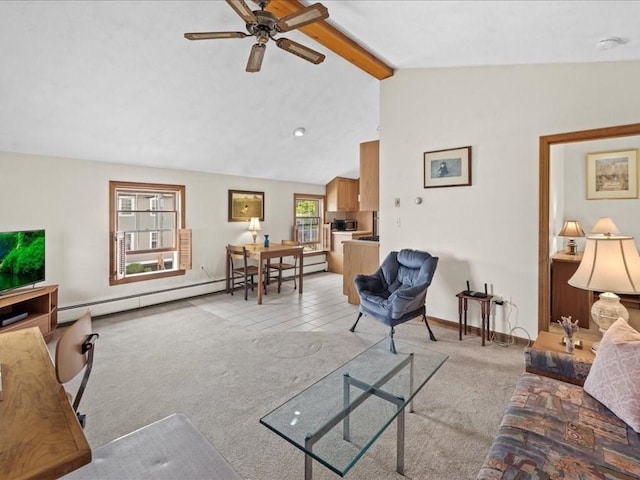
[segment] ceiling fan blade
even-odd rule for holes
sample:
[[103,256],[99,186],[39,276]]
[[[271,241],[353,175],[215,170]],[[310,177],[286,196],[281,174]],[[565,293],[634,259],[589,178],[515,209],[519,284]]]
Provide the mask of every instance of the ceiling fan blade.
[[233,9],[238,15],[244,19],[246,23],[252,24],[257,23],[257,19],[252,10],[247,5],[244,0],[226,0],[227,2]]
[[302,27],[303,26],[329,17],[328,9],[319,3],[317,3],[285,16],[279,19],[275,26],[276,30],[280,32],[285,32]]
[[260,71],[262,63],[266,49],[266,44],[256,43],[252,47],[246,68],[246,72],[254,73]]
[[249,36],[248,34],[241,32],[201,32],[199,33],[185,33],[184,36],[186,39],[193,40],[222,39],[229,38],[243,38]]
[[277,46],[282,49],[288,52],[298,56],[314,64],[318,64],[324,61],[325,55],[298,43],[294,41],[285,38],[281,38],[276,41]]

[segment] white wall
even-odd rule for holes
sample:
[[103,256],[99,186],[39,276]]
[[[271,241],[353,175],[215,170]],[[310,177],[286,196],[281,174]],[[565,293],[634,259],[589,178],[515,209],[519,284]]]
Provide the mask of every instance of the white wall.
[[[252,239],[246,223],[227,221],[228,189],[265,191],[265,220],[258,235],[258,242],[268,233],[272,242],[290,238],[293,219],[293,193],[325,194],[325,186],[143,167],[0,152],[0,230],[46,229],[46,283],[60,285],[58,304],[62,307],[116,298],[223,279],[225,274],[225,244],[230,243],[249,243]],[[193,269],[185,275],[109,287],[109,180],[180,184],[186,185],[186,227],[192,229]],[[103,306],[97,313],[105,313],[155,302],[161,296]],[[223,289],[224,283],[220,281],[203,287],[198,293]],[[324,261],[324,256],[310,258],[309,263]],[[210,277],[199,269],[204,264]],[[177,292],[176,298],[190,294]]]
[[[380,216],[381,254],[407,247],[424,249],[441,258],[427,301],[428,315],[457,322],[456,293],[464,289],[467,278],[477,290],[486,282],[494,293],[510,299],[515,306],[510,316],[510,326],[505,322],[502,313],[498,313],[496,324],[498,331],[507,332],[513,327],[524,328],[533,339],[537,334],[538,186],[539,136],[638,122],[640,62],[549,65],[401,70],[381,84],[381,199]],[[423,189],[423,152],[459,147],[472,145],[472,186]],[[472,324],[478,325],[477,310],[471,309]],[[420,206],[413,202],[418,195],[425,200]],[[401,199],[400,207],[392,206],[395,196]],[[521,329],[514,334],[526,336]]]
[[[640,198],[624,199],[586,200],[586,157],[588,153],[596,153],[610,151],[640,149],[640,137],[634,136],[612,139],[566,144],[561,158],[552,157],[552,162],[560,162],[564,170],[564,178],[571,180],[563,183],[563,188],[557,193],[563,197],[564,211],[559,223],[562,228],[562,220],[577,219],[581,224],[587,235],[597,220],[601,217],[610,217],[619,229],[621,234],[633,236],[636,240],[636,246],[640,240],[640,223],[637,216],[640,211]],[[584,250],[584,238],[576,238],[580,250]],[[562,238],[558,245],[561,250],[568,239]]]

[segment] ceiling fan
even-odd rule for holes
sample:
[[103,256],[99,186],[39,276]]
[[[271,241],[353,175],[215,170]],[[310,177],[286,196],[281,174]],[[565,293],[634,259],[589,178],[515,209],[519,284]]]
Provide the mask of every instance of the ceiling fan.
[[290,31],[329,17],[328,9],[319,3],[308,6],[281,18],[276,17],[273,13],[264,10],[270,0],[257,0],[260,10],[252,11],[244,0],[225,0],[246,23],[248,33],[231,31],[219,32],[184,33],[184,38],[191,40],[198,40],[236,38],[241,38],[252,36],[256,37],[257,43],[252,47],[246,68],[246,72],[256,72],[260,71],[266,48],[266,44],[271,37],[279,48],[315,64],[319,64],[324,61],[325,55],[289,39],[283,38],[274,38],[278,33]]

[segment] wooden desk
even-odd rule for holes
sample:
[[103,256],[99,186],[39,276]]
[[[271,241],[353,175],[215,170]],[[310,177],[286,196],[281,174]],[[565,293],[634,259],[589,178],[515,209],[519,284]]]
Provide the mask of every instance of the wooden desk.
[[456,295],[458,299],[459,321],[459,340],[462,340],[463,312],[464,314],[464,333],[467,334],[467,318],[468,300],[474,300],[480,302],[481,306],[481,328],[482,346],[485,346],[485,330],[486,332],[486,339],[489,340],[490,328],[490,311],[492,295],[488,295],[484,297],[477,297],[466,294],[464,291],[457,294]]
[[[268,247],[258,244],[247,244],[246,246],[248,257],[258,261],[258,278],[257,303],[262,305],[263,291],[263,286],[265,261],[268,267],[270,259],[289,256],[298,257],[298,274],[299,276],[298,289],[300,296],[303,292],[303,246],[291,245],[272,244]],[[226,264],[226,289],[230,290],[230,263],[227,259]]]
[[0,403],[0,478],[21,479],[55,479],[91,462],[91,449],[63,388],[57,381],[54,367],[39,327],[33,327],[0,334],[0,362],[2,366],[3,399]]

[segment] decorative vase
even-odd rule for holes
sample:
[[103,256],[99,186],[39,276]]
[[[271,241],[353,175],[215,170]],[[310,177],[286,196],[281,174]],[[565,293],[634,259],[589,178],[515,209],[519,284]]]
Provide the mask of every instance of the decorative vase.
[[574,350],[573,336],[565,336],[564,341],[565,339],[565,349],[566,353],[571,354],[573,354]]
[[265,234],[264,237],[264,247],[269,247],[269,235]]

